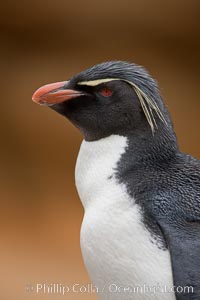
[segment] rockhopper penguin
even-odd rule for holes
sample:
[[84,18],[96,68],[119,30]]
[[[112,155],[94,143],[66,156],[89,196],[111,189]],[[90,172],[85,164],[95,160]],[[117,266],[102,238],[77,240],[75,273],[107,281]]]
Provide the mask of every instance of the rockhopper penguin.
[[154,299],[159,300],[200,300],[200,161],[180,152],[169,114],[162,100],[156,83],[146,71],[138,65],[119,61],[113,61],[96,65],[76,75],[67,81],[46,85],[38,89],[33,96],[33,102],[48,106],[68,118],[82,132],[84,139],[81,145],[75,172],[76,184],[85,212],[81,230],[81,248],[85,264],[93,283],[98,289],[98,295],[100,299],[127,300],[131,299],[142,300]]

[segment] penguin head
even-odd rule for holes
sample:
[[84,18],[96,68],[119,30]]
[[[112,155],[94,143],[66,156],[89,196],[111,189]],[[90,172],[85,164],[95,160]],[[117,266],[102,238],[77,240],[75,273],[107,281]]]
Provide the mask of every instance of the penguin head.
[[149,132],[154,135],[165,127],[172,127],[171,122],[168,114],[159,94],[156,82],[151,77],[143,68],[137,65],[119,61],[114,61],[96,65],[76,75],[67,81],[55,83],[43,86],[36,91],[33,96],[33,101],[39,104],[49,106],[54,110],[68,118],[74,125],[80,129],[83,135],[86,140],[96,140],[114,134],[118,134],[125,135],[129,133],[140,133]]

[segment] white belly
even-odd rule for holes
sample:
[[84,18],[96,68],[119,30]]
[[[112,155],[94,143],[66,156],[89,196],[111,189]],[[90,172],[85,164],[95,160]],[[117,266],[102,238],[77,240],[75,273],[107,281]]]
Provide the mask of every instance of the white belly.
[[83,142],[79,154],[76,167],[76,184],[80,197],[85,209],[85,213],[81,230],[81,247],[84,260],[86,266],[93,283],[98,289],[98,295],[100,299],[116,299],[124,300],[128,299],[145,300],[151,299],[164,300],[171,300],[176,298],[173,293],[164,293],[158,288],[164,289],[166,285],[170,289],[173,285],[170,258],[169,252],[159,249],[157,245],[152,242],[152,237],[150,233],[145,227],[142,221],[142,214],[139,207],[131,197],[127,194],[125,186],[118,183],[115,177],[115,169],[120,158],[127,146],[127,138],[120,136],[115,135],[93,142]]

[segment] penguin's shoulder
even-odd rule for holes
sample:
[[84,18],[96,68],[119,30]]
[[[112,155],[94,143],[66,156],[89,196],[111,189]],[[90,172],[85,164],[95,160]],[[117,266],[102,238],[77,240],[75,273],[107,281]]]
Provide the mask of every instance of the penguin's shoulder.
[[164,215],[169,218],[188,220],[193,220],[200,221],[200,161],[189,155],[179,153],[174,161],[165,169],[161,173],[162,175],[156,177],[157,183],[157,190],[154,194],[153,208],[160,218],[164,213]]
[[193,218],[200,219],[200,161],[197,159],[189,155],[181,153],[177,153],[173,158],[167,161],[159,162],[158,164],[146,165],[145,164],[131,170],[120,177],[121,181],[127,186],[128,193],[135,198],[137,203],[141,205],[145,211],[151,214],[160,216],[164,215],[165,217],[170,216],[175,218],[178,216],[184,218]]

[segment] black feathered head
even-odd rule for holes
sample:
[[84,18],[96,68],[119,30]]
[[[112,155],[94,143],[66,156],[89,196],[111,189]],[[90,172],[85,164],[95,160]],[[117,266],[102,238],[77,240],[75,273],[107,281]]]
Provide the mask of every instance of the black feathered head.
[[135,64],[121,61],[112,61],[96,65],[74,76],[68,81],[47,85],[37,90],[33,96],[33,100],[38,103],[48,105],[55,110],[65,116],[77,127],[81,130],[86,139],[91,140],[98,139],[113,134],[121,134],[125,135],[129,132],[133,133],[137,131],[142,133],[151,131],[153,135],[160,130],[167,132],[173,132],[170,118],[160,96],[156,82],[152,78],[145,69]]

